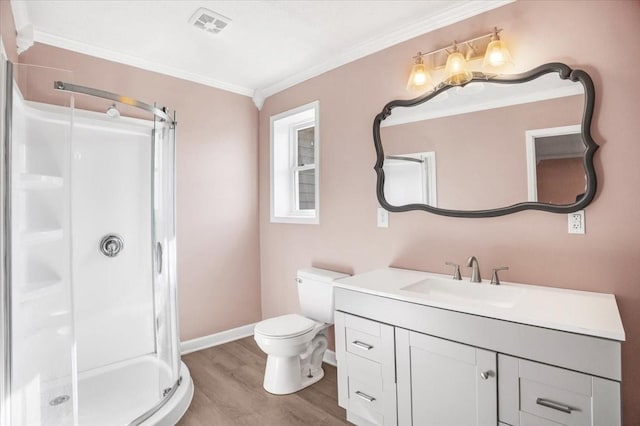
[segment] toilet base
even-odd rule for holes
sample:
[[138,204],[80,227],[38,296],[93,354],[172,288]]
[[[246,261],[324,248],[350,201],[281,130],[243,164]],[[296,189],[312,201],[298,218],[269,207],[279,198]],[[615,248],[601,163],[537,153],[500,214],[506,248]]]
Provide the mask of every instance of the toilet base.
[[324,376],[324,371],[321,367],[311,371],[307,368],[304,368],[305,371],[301,371],[300,362],[300,357],[279,357],[271,355],[267,359],[267,363],[265,371],[265,376],[263,384],[264,389],[271,394],[280,395],[295,393],[321,380]]

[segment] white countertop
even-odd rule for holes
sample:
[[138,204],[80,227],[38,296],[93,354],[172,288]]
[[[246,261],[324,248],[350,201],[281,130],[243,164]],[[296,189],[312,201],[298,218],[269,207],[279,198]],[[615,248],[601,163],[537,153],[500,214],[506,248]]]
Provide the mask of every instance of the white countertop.
[[[334,281],[337,287],[423,305],[519,323],[620,341],[625,341],[625,334],[614,295],[608,294],[504,282],[499,286],[492,286],[486,279],[481,283],[472,283],[465,277],[460,281],[452,280],[450,276],[425,272],[395,268],[384,268]],[[431,280],[438,285],[436,289],[420,291],[420,287],[425,280]],[[411,291],[402,288],[413,285],[419,291]]]

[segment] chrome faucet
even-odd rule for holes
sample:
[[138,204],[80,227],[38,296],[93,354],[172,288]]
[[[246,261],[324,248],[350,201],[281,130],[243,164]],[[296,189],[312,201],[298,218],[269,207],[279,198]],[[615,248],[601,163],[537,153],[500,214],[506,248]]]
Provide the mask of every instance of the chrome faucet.
[[468,260],[466,266],[472,268],[472,272],[471,276],[470,281],[476,283],[481,283],[482,279],[481,275],[477,258],[475,256],[471,256]]

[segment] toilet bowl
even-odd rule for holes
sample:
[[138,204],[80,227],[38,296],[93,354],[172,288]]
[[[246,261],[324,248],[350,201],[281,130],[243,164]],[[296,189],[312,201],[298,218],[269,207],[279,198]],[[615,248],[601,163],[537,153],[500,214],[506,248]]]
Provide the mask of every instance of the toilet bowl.
[[299,299],[303,315],[289,314],[262,321],[255,326],[254,338],[261,350],[267,354],[267,361],[263,386],[266,391],[273,394],[288,394],[296,392],[320,380],[325,375],[321,365],[328,344],[327,330],[333,322],[333,281],[349,275],[315,268],[298,270],[297,278]]

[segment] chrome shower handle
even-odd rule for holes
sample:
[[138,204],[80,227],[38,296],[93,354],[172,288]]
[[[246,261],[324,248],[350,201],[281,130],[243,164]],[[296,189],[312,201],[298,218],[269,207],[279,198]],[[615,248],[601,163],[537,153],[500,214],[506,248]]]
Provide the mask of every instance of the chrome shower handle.
[[108,234],[101,239],[99,246],[100,252],[107,257],[111,258],[116,256],[123,250],[124,246],[123,240],[119,235],[115,234]]

